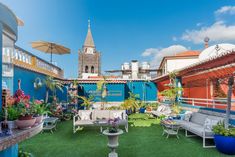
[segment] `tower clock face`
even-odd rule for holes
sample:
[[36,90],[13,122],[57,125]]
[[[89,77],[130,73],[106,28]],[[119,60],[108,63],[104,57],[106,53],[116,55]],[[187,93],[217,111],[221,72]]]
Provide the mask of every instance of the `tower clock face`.
[[94,49],[92,48],[87,48],[87,53],[92,54],[94,53]]

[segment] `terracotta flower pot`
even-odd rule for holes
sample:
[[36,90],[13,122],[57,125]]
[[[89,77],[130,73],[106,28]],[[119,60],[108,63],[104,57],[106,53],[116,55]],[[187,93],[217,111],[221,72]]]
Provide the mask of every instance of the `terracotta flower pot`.
[[16,124],[19,129],[28,129],[32,127],[35,123],[36,122],[36,118],[31,118],[33,119],[25,120],[19,120],[21,119],[16,120]]
[[17,119],[22,120],[29,120],[33,118],[33,116],[31,115],[24,115],[26,116],[21,116]]
[[37,116],[34,116],[35,119],[36,117],[36,122],[34,123],[39,124],[42,122],[43,118],[43,116],[41,115]]

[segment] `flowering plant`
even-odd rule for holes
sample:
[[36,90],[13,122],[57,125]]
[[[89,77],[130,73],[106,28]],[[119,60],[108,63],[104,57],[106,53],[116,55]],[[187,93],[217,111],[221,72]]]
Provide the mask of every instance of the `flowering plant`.
[[15,104],[19,113],[20,113],[20,116],[25,117],[23,116],[31,115],[32,113],[32,109],[30,105],[30,97],[29,95],[25,95],[23,91],[20,89],[18,89],[15,94],[14,96],[15,100]]
[[109,128],[108,129],[109,133],[117,133],[119,129],[119,124],[118,126],[120,119],[121,118],[113,118],[115,119],[110,119],[108,120]]
[[37,100],[33,100],[35,101],[31,102],[31,105],[33,114],[38,116],[41,115],[45,114],[50,113],[48,108],[48,104],[44,103],[42,102],[44,101]]

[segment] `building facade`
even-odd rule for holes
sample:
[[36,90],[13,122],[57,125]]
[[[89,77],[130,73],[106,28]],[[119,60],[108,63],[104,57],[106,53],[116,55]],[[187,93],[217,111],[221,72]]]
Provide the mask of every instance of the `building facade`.
[[79,50],[79,59],[78,63],[79,63],[78,67],[79,71],[78,72],[79,76],[77,77],[82,78],[88,78],[91,76],[99,76],[101,73],[101,54],[96,49],[92,35],[90,25],[90,21],[88,21],[88,30],[87,34],[82,50]]
[[150,80],[151,78],[151,73],[154,72],[156,73],[157,71],[157,69],[152,69],[150,68],[150,64],[148,62],[144,62],[140,63],[136,60],[132,60],[131,63],[127,62],[123,63],[120,70],[110,70],[105,72],[112,73],[121,73],[121,75],[119,77],[123,79],[129,79],[138,80],[136,79]]

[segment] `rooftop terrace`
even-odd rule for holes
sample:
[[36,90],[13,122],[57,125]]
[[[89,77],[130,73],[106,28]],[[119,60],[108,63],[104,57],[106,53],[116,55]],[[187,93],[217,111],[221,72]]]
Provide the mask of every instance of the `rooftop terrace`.
[[[184,137],[184,130],[180,131],[179,139],[174,137],[166,139],[166,137],[162,135],[162,128],[160,124],[160,120],[156,118],[152,118],[145,114],[134,114],[129,117],[129,132],[124,134],[120,136],[118,152],[121,157],[144,157],[142,156],[151,157],[190,157],[221,157],[226,156],[219,153],[215,148],[207,149],[202,148],[202,139],[197,137],[189,138]],[[21,143],[19,147],[26,151],[31,152],[38,157],[50,157],[55,155],[58,157],[69,157],[74,156],[83,157],[102,157],[107,156],[109,151],[107,148],[107,141],[106,137],[99,132],[99,128],[95,127],[87,127],[80,131],[72,135],[72,121],[66,121],[59,123],[57,131],[53,134],[49,133],[43,133]]]

